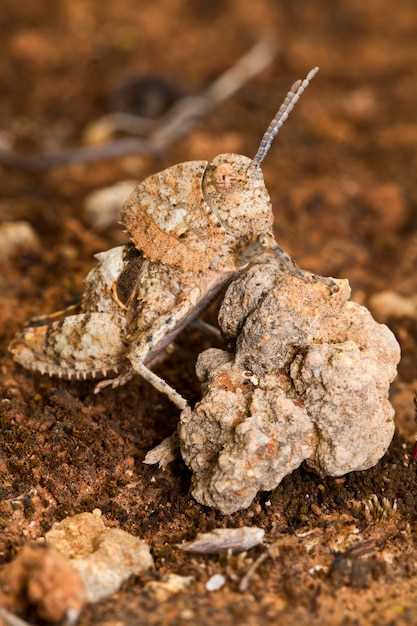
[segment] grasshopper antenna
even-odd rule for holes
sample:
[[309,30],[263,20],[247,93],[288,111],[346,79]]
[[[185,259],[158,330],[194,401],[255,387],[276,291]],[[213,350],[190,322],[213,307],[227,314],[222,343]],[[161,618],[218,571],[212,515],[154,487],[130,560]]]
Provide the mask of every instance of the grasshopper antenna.
[[262,138],[257,152],[251,163],[252,166],[259,167],[265,158],[275,138],[286,121],[299,99],[319,70],[316,66],[307,75],[304,80],[299,80],[294,83],[288,93],[283,103],[274,117]]

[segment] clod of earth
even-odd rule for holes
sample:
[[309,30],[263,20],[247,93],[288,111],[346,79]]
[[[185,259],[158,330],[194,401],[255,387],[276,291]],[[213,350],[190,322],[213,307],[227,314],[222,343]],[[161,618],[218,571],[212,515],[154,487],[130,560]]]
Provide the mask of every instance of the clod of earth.
[[350,290],[348,280],[337,280],[338,290],[329,289],[328,280],[318,277],[310,281],[286,270],[273,255],[265,255],[229,286],[219,313],[219,324],[226,338],[235,345],[234,353],[211,348],[199,355],[196,370],[203,387],[203,397],[193,410],[186,408],[181,414],[179,433],[182,457],[193,472],[192,494],[199,503],[215,507],[226,514],[248,507],[259,490],[273,490],[283,478],[305,461],[321,475],[340,476],[348,472],[368,469],[377,463],[388,447],[394,432],[393,409],[388,399],[389,385],[395,377],[401,351],[395,337],[387,327],[376,322],[366,308],[349,300]]
[[153,560],[148,545],[143,541],[121,529],[105,527],[100,511],[96,510],[92,513],[83,513],[66,518],[60,522],[53,525],[52,529],[45,536],[47,544],[67,558],[73,567],[79,574],[85,585],[88,602],[96,602],[116,592],[124,581],[132,575],[138,575],[153,567]]
[[44,546],[26,546],[21,550],[16,559],[6,566],[2,573],[0,588],[4,591],[5,595],[0,592],[0,604],[17,614],[32,612],[40,618],[49,622],[60,622],[65,618],[71,621],[76,619],[86,601],[86,594],[83,582],[79,574],[67,559],[55,550]]

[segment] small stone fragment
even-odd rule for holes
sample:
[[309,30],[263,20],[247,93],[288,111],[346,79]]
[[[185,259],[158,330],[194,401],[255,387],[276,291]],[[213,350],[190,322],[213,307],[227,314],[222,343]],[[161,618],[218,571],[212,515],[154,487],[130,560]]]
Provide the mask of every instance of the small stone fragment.
[[237,529],[227,528],[219,528],[207,533],[199,533],[193,541],[186,542],[178,546],[182,551],[206,554],[213,554],[230,550],[233,552],[239,552],[247,550],[262,543],[264,538],[264,529],[257,527],[242,527]]
[[85,200],[84,206],[85,216],[90,225],[99,231],[102,231],[109,227],[114,225],[119,221],[121,208],[128,197],[137,185],[135,181],[128,180],[119,182],[111,186],[99,189],[89,194]]
[[175,595],[183,591],[192,584],[194,580],[194,576],[182,576],[175,574],[168,574],[163,577],[161,581],[151,581],[145,585],[145,589],[150,592],[151,592],[158,602],[164,602],[174,595]]
[[77,571],[67,559],[54,549],[43,546],[26,546],[18,555],[14,561],[3,570],[1,584],[8,602],[8,609],[21,613],[33,611],[42,619],[51,622],[59,622],[65,618],[77,618],[86,600],[86,591],[82,579]]
[[386,322],[390,318],[399,318],[403,317],[413,319],[417,319],[417,296],[406,297],[390,290],[386,290],[375,294],[370,298],[369,303],[371,309],[379,321]]
[[5,261],[10,259],[19,254],[38,253],[41,247],[39,239],[30,224],[24,221],[18,221],[14,222],[4,222],[0,227],[0,261]]
[[94,121],[87,125],[87,126],[84,130],[82,138],[84,144],[91,146],[95,146],[103,144],[112,140],[115,132],[114,123],[106,117]]
[[118,528],[106,528],[99,511],[91,513],[83,513],[67,518],[55,524],[45,537],[48,545],[54,548],[69,559],[71,564],[79,573],[86,587],[88,602],[96,602],[118,590],[123,582],[129,578],[132,574],[137,575],[145,571],[153,566],[153,560],[148,545],[136,537]]
[[226,580],[224,576],[220,574],[215,574],[207,581],[206,586],[207,591],[216,591],[222,588],[225,584]]

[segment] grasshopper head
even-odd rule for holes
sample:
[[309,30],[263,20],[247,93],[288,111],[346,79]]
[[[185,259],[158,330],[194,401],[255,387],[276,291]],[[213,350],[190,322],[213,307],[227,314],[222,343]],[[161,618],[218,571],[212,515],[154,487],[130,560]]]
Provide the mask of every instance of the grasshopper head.
[[138,185],[125,204],[121,216],[121,221],[131,240],[142,253],[146,259],[193,272],[206,271],[210,268],[227,268],[244,263],[243,259],[259,248],[274,246],[272,209],[260,166],[274,139],[300,96],[317,70],[308,73],[306,80],[295,83],[264,135],[254,159],[239,154],[220,154],[211,161],[192,161],[178,164],[147,178]]
[[260,167],[252,167],[252,160],[245,156],[236,154],[220,154],[213,159],[207,167],[203,182],[203,192],[205,200],[228,234],[237,239],[243,239],[254,240],[264,233],[272,231],[272,221],[273,221],[270,198],[266,188],[262,172]]

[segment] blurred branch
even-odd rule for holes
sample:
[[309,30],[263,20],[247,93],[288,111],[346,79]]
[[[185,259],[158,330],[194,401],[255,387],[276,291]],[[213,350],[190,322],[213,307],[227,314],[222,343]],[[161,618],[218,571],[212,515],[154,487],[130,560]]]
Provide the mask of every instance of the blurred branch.
[[9,626],[30,626],[27,622],[11,613],[5,609],[4,608],[0,608],[0,618]]
[[[216,79],[210,86],[197,96],[187,96],[178,101],[160,121],[155,129],[151,126],[150,134],[145,138],[125,138],[95,147],[84,147],[42,154],[28,155],[20,155],[12,151],[0,150],[0,164],[12,168],[30,171],[41,171],[60,166],[109,159],[120,156],[160,153],[175,141],[187,134],[197,123],[202,118],[235,93],[247,82],[270,64],[276,53],[277,47],[269,38],[260,41],[233,66]],[[133,125],[133,121],[130,116],[129,123]]]

